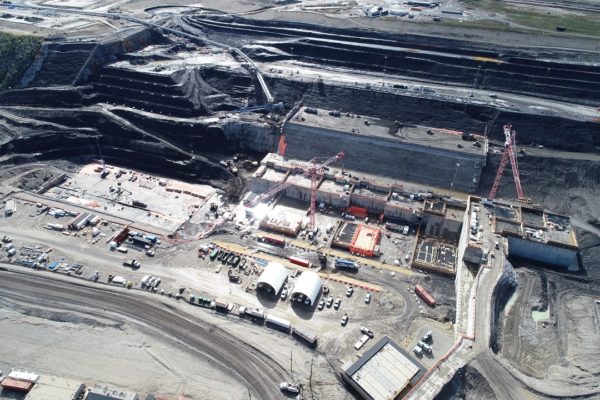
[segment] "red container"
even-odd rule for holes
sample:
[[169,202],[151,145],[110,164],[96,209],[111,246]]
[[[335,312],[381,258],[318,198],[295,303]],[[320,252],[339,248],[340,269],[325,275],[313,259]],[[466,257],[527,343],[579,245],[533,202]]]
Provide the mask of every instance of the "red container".
[[306,268],[311,268],[311,263],[308,261],[304,259],[292,256],[288,258],[289,261],[294,264],[299,265]]
[[416,286],[415,284],[415,293],[428,305],[432,307],[436,306],[436,302],[434,298],[421,286],[417,284]]

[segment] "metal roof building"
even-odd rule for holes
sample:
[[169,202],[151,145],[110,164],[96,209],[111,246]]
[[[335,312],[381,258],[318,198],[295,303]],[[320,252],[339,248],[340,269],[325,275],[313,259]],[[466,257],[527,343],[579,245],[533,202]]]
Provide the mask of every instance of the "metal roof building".
[[266,288],[270,293],[275,294],[279,293],[288,277],[287,269],[282,265],[278,263],[273,262],[269,262],[267,266],[263,271],[260,276],[257,282],[257,288]]
[[105,387],[105,386],[96,385],[92,388],[90,388],[85,398],[83,399],[87,400],[139,400],[139,396],[135,393],[112,388]]
[[65,378],[45,375],[42,375],[37,383],[25,398],[25,400],[69,400],[78,399],[85,389],[85,385],[79,381]]
[[364,354],[360,359],[344,370],[342,377],[364,400],[393,400],[410,389],[421,376],[425,369],[400,348],[388,337],[383,337]]
[[292,298],[308,298],[310,301],[310,306],[314,305],[317,298],[320,292],[322,286],[322,282],[318,274],[314,272],[310,271],[304,271],[300,276],[295,284],[291,294]]

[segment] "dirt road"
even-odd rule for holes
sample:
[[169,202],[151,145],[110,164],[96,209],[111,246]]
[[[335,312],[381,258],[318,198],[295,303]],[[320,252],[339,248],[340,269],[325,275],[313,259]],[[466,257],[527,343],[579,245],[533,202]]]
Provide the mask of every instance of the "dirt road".
[[57,307],[69,310],[84,307],[95,309],[104,309],[127,317],[136,325],[157,330],[170,339],[186,346],[199,357],[206,359],[216,368],[228,374],[237,376],[260,399],[279,398],[279,383],[289,378],[286,371],[274,361],[247,343],[229,336],[219,328],[192,315],[176,314],[158,301],[142,298],[106,288],[89,286],[82,284],[71,284],[56,280],[4,271],[0,271],[0,292],[3,297],[19,302],[51,303]]

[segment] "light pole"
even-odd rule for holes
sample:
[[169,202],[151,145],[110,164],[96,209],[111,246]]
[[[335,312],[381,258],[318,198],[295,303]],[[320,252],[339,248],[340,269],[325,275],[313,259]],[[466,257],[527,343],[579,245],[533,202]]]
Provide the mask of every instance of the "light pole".
[[456,166],[453,178],[451,184],[451,191],[450,196],[451,198],[454,191],[454,185],[458,170],[459,166],[460,168],[460,163],[456,163]]

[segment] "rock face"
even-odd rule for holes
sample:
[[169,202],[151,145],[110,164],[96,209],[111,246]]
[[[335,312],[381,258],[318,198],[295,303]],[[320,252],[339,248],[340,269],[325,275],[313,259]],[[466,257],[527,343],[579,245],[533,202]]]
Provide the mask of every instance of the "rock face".
[[[204,62],[197,66],[181,62],[177,52],[200,52],[197,46],[182,46],[146,29],[138,29],[124,37],[96,42],[47,42],[22,79],[23,87],[0,93],[0,162],[6,164],[42,159],[46,160],[66,158],[80,160],[98,157],[98,146],[106,161],[196,181],[210,183],[220,187],[228,187],[232,176],[225,168],[202,155],[209,153],[232,153],[238,151],[269,151],[274,145],[272,130],[250,120],[235,126],[225,120],[213,119],[208,123],[201,117],[212,117],[216,112],[235,109],[254,101],[254,83],[251,74],[240,66],[224,67],[219,64]],[[143,67],[156,59],[163,61],[171,68],[167,71]],[[153,50],[146,53],[138,51],[149,47]]]
[[459,369],[452,380],[448,383],[436,397],[435,400],[480,400],[478,399],[494,400],[497,398],[492,389],[487,381],[477,369],[468,364]]

